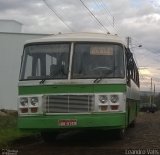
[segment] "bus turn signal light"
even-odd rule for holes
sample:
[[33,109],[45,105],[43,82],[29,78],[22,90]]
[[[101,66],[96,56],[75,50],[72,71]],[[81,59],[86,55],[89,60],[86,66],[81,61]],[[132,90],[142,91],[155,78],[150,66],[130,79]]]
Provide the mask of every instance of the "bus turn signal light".
[[111,110],[118,110],[119,106],[120,105],[111,105],[110,108],[111,106]]
[[108,106],[106,105],[102,106],[101,107],[101,111],[107,111]]
[[36,113],[38,110],[38,108],[37,107],[33,107],[30,109],[32,113]]
[[28,108],[22,108],[20,109],[21,113],[28,113]]

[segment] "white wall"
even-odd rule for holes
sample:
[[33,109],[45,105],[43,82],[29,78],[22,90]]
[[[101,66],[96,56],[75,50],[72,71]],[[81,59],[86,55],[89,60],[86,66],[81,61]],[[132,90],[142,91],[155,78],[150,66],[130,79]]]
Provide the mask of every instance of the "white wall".
[[22,29],[22,24],[14,20],[0,20],[0,32],[9,32],[20,33]]
[[17,102],[18,90],[17,86],[19,75],[20,65],[21,61],[21,57],[23,50],[23,46],[25,41],[30,39],[43,37],[46,35],[31,34],[27,34],[5,33],[0,33],[0,109],[3,108],[8,109],[12,109],[16,110],[17,108]]

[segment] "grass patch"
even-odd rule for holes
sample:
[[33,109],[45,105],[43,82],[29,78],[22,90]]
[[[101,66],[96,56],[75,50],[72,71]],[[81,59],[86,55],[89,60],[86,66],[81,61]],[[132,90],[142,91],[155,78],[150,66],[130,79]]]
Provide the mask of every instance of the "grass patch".
[[6,146],[11,142],[15,140],[20,138],[21,137],[25,137],[30,135],[33,133],[24,132],[20,131],[17,127],[17,116],[13,115],[9,115],[5,116],[0,116],[0,148]]

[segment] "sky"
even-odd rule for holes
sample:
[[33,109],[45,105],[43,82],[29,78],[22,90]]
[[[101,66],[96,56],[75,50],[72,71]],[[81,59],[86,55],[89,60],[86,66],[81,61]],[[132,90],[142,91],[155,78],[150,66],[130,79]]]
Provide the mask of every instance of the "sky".
[[[52,34],[72,32],[100,32],[105,33],[109,32],[113,34],[118,34],[121,38],[131,37],[130,45],[138,66],[140,72],[141,90],[149,91],[151,78],[153,79],[153,86],[155,83],[156,91],[160,91],[160,0],[0,0],[0,19],[10,19],[20,21],[23,25],[22,32],[27,33],[47,33]],[[94,14],[95,18],[90,14]],[[139,47],[140,44],[143,47]],[[96,20],[97,18],[99,22]]]

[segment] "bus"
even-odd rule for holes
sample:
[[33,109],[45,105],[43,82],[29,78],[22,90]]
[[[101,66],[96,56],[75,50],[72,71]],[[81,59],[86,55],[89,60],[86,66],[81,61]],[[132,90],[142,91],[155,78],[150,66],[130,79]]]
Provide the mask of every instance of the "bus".
[[55,139],[58,134],[62,132],[76,130],[114,130],[118,138],[123,138],[126,130],[128,126],[134,126],[139,107],[140,100],[139,93],[139,72],[132,53],[124,41],[117,35],[97,33],[68,33],[64,34],[58,34],[39,39],[31,40],[25,43],[21,62],[21,66],[18,87],[18,128],[22,130],[30,130],[40,132],[45,141],[49,141]]

